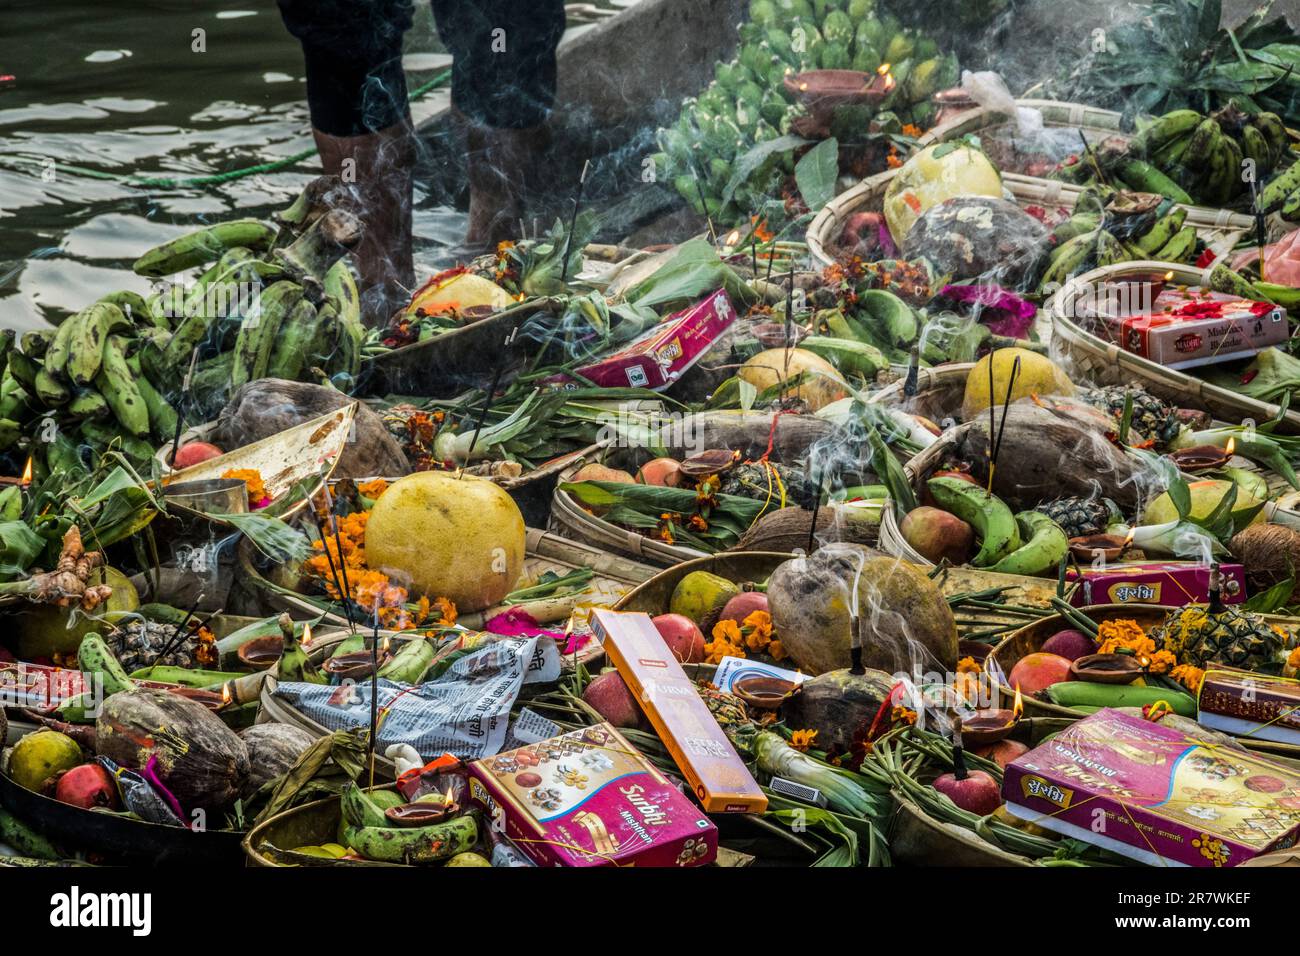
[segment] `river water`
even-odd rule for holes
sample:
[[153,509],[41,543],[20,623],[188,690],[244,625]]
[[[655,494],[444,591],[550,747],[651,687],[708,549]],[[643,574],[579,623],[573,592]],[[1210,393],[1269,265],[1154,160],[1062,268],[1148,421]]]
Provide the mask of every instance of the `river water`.
[[[130,272],[129,265],[140,252],[203,222],[265,213],[285,205],[318,170],[314,157],[293,168],[199,188],[139,188],[120,181],[129,176],[195,177],[282,159],[312,146],[305,100],[301,52],[271,2],[134,0],[130,4],[75,0],[6,0],[0,39],[0,72],[14,78],[0,83],[0,327],[27,329],[55,320],[116,289],[148,290],[148,282]],[[463,234],[464,214],[418,191],[414,225],[418,258],[428,267]],[[408,85],[414,89],[451,62],[438,42],[427,4],[417,4],[416,24],[405,39]],[[633,0],[602,0],[570,6],[570,30],[578,31]],[[438,89],[412,106],[417,121],[445,104],[446,93]]]

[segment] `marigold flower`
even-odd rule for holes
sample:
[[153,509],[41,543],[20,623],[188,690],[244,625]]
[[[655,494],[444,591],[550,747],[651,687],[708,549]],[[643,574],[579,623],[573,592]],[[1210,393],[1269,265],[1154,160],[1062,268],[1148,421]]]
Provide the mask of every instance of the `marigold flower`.
[[894,706],[891,711],[891,722],[896,723],[905,723],[910,725],[915,724],[917,717],[917,713],[909,708],[901,706]]
[[901,126],[901,133],[906,136],[914,138],[918,138],[922,135],[922,131],[917,125],[908,123]]
[[793,731],[789,744],[791,748],[801,752],[806,752],[814,742],[818,734],[818,730],[806,729],[800,729]]
[[1179,682],[1193,692],[1198,692],[1204,677],[1204,670],[1193,665],[1183,664],[1174,667],[1170,672],[1170,677]]
[[269,504],[270,499],[261,475],[257,469],[230,469],[220,476],[225,479],[235,479],[243,481],[246,486],[250,506],[256,509]]
[[971,656],[968,656],[961,659],[957,665],[957,673],[961,674],[968,673],[978,673],[982,672],[982,665]]
[[716,623],[711,632],[714,640],[723,640],[735,644],[739,644],[743,641],[740,626],[733,620],[721,620]]
[[1178,662],[1174,655],[1170,651],[1164,650],[1159,650],[1150,655],[1147,662],[1147,667],[1150,673],[1157,674],[1163,674],[1170,671],[1177,666]]
[[1298,646],[1290,652],[1286,662],[1289,667],[1300,669],[1300,646]]
[[388,482],[382,478],[377,478],[370,481],[362,482],[357,485],[358,492],[364,497],[372,499],[377,499],[387,490]]

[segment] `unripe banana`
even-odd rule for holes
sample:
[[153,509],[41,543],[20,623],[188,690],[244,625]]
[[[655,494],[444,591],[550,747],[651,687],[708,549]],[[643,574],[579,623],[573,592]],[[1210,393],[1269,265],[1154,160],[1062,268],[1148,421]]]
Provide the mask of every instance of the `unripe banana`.
[[971,562],[975,567],[988,567],[999,562],[1020,547],[1021,541],[1015,517],[1002,501],[977,485],[965,480],[947,477],[930,478],[926,484],[937,505],[971,525],[980,539],[981,548]]
[[1029,576],[1037,576],[1056,569],[1069,550],[1068,538],[1058,524],[1042,512],[1026,511],[1015,514],[1018,531],[1024,544],[990,568],[992,572]]
[[254,219],[242,219],[218,223],[155,247],[142,255],[133,265],[133,270],[140,275],[154,277],[171,275],[218,259],[229,248],[241,246],[260,252],[269,249],[277,234],[275,227]]
[[126,355],[126,342],[119,336],[111,335],[105,344],[102,365],[94,383],[106,400],[122,427],[133,437],[142,438],[149,434],[149,417],[148,410],[135,379],[128,366]]
[[356,827],[349,824],[344,826],[344,837],[349,846],[368,859],[385,862],[414,864],[437,862],[471,849],[478,841],[478,828],[473,816],[464,815],[445,822],[425,827]]

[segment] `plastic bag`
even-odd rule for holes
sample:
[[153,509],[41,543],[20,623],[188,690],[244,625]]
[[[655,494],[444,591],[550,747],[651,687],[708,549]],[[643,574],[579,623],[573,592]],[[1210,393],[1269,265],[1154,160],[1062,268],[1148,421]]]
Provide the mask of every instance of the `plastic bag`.
[[1016,124],[1015,145],[1021,153],[1042,153],[1059,162],[1079,151],[1081,144],[1078,131],[1071,128],[1047,128],[1040,110],[1018,105],[999,73],[988,71],[974,72],[967,70],[962,73],[962,86],[974,101],[982,107],[1014,118]]
[[[1266,246],[1264,250],[1264,277],[1267,282],[1285,286],[1300,287],[1300,228],[1284,236],[1276,243]],[[1258,260],[1258,249],[1252,249],[1235,258],[1232,263],[1232,268],[1236,270]]]

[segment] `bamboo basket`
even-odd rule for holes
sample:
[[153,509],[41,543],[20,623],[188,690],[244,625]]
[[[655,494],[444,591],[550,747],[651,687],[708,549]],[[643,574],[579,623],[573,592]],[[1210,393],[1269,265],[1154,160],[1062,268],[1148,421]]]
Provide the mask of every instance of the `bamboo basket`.
[[[922,483],[939,465],[947,451],[960,443],[968,431],[973,427],[972,423],[964,423],[946,431],[939,440],[913,457],[903,465],[913,489],[918,491]],[[880,548],[889,554],[926,567],[933,567],[934,563],[914,550],[902,536],[893,500],[887,500],[882,510],[880,530]]]
[[[1036,620],[1008,635],[990,653],[986,663],[994,662],[997,666],[989,671],[997,682],[998,693],[1008,702],[1014,698],[1016,690],[1003,680],[1022,657],[1039,651],[1046,640],[1058,631],[1070,626],[1062,615],[1054,615]],[[1163,622],[1171,609],[1164,606],[1130,603],[1126,604],[1104,604],[1080,608],[1081,612],[1098,623],[1118,619],[1132,619],[1147,631]],[[1024,694],[1022,698],[1026,714],[1037,717],[1049,716],[1076,719],[1086,716],[1083,712]],[[1300,758],[1300,745],[1238,737],[1243,746],[1255,751],[1292,758]],[[1281,624],[1296,624],[1296,619],[1264,614],[1264,619]]]
[[937,424],[942,424],[946,419],[959,419],[967,378],[976,363],[951,363],[918,370],[916,395],[910,396],[904,394],[905,380],[899,380],[871,394],[867,403],[899,408],[911,414],[919,415]]
[[[1048,303],[1047,310],[1052,336],[1052,353],[1071,366],[1075,378],[1103,385],[1137,382],[1153,394],[1180,406],[1206,410],[1215,418],[1234,424],[1248,418],[1260,423],[1276,418],[1281,410],[1277,404],[1259,401],[1207,382],[1189,373],[1167,368],[1143,357],[1126,351],[1087,330],[1073,318],[1078,300],[1091,287],[1132,276],[1173,273],[1175,283],[1197,286],[1208,281],[1208,271],[1171,263],[1144,261],[1122,263],[1093,270],[1070,279]],[[1282,432],[1300,433],[1300,411],[1289,409],[1278,426]]]
[[560,488],[560,484],[570,481],[582,465],[574,464],[560,473],[553,496],[549,526],[551,531],[589,547],[633,558],[658,567],[668,567],[703,556],[707,553],[688,547],[667,543],[618,526],[586,511],[567,493]]
[[[588,566],[596,572],[586,591],[574,596],[539,600],[515,606],[528,611],[541,624],[567,619],[579,602],[584,605],[611,606],[637,585],[653,576],[656,569],[621,556],[609,554],[593,546],[536,528],[527,528],[523,576],[533,580],[550,570],[560,575]],[[247,599],[265,616],[286,611],[296,618],[321,619],[332,626],[347,627],[347,620],[340,612],[323,609],[300,592],[301,578],[289,568],[278,565],[264,574],[257,566],[252,545],[243,540],[238,553],[238,571]],[[481,612],[465,613],[458,618],[458,623],[470,628],[481,627],[484,622],[507,608],[497,607]]]
[[[1121,113],[1084,104],[1040,99],[1022,99],[1016,101],[1017,106],[1038,110],[1042,115],[1045,128],[1078,129],[1091,144],[1110,138],[1132,139],[1132,133],[1121,129]],[[977,107],[960,114],[928,131],[917,143],[918,151],[931,145],[971,135],[996,139],[998,130],[1011,127],[1015,119],[1002,112]],[[1188,204],[1187,224],[1196,226],[1201,233],[1220,232],[1245,232],[1253,228],[1254,220],[1250,216],[1224,209]],[[1016,172],[1004,172],[1003,177],[1008,184],[1020,181],[1052,184],[1066,188],[1059,194],[1063,198],[1067,191],[1076,197],[1083,187],[1077,185]]]
[[[813,219],[807,231],[806,239],[813,264],[817,268],[824,268],[834,262],[836,244],[847,216],[859,211],[880,210],[887,187],[898,171],[889,170],[864,180],[832,199]],[[1003,188],[1020,207],[1037,206],[1055,206],[1067,211],[1072,210],[1083,188],[1058,181],[1007,173],[1002,175]],[[1253,226],[1253,220],[1240,214],[1202,207],[1188,206],[1187,223],[1195,226],[1200,237],[1208,242],[1235,245]]]

